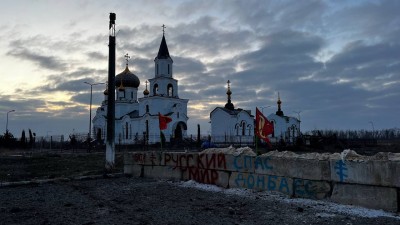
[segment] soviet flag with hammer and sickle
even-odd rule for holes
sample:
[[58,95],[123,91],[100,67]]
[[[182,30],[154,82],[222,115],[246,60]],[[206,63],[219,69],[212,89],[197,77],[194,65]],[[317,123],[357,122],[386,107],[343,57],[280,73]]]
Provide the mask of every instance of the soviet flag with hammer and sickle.
[[270,145],[270,141],[268,137],[268,135],[273,133],[274,132],[274,128],[272,123],[256,108],[256,134],[258,137],[266,142]]

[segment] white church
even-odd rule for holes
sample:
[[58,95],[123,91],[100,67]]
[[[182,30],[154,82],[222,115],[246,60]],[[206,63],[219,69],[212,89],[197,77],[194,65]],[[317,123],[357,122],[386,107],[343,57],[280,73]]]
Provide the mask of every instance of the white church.
[[245,110],[238,108],[236,110],[231,100],[232,92],[230,88],[230,80],[227,81],[228,86],[226,94],[227,94],[227,102],[224,107],[217,107],[210,113],[211,127],[211,141],[214,143],[235,143],[247,145],[252,145],[254,138],[254,116],[252,115],[250,110]]
[[284,114],[281,108],[281,106],[282,102],[278,92],[278,102],[277,100],[278,109],[275,114],[273,113],[267,116],[267,118],[274,126],[274,133],[268,137],[272,143],[277,143],[294,144],[296,141],[297,137],[301,136],[300,127],[300,120],[294,117],[286,116]]
[[108,84],[107,88],[104,92],[104,100],[98,108],[93,119],[93,129],[96,139],[105,139],[107,130],[107,109],[108,91],[116,91],[115,108],[115,144],[133,144],[148,143],[150,144],[160,142],[160,134],[158,113],[171,117],[172,122],[168,123],[167,129],[162,131],[165,137],[166,143],[175,140],[180,140],[187,135],[187,123],[188,119],[187,112],[187,107],[188,99],[180,99],[178,93],[178,81],[173,78],[173,59],[170,57],[164,33],[163,35],[158,53],[154,60],[155,68],[154,73],[154,77],[146,81],[146,88],[143,92],[143,97],[138,98],[138,88],[140,84],[138,77],[129,70],[128,61],[128,55],[126,55],[127,60],[126,69],[115,77],[115,84]]
[[[211,140],[214,144],[223,143],[233,143],[241,145],[252,145],[254,142],[255,119],[250,110],[246,110],[239,108],[235,109],[231,99],[232,92],[230,86],[230,82],[228,79],[227,98],[227,102],[224,107],[217,107],[210,113],[211,131]],[[276,143],[295,144],[296,139],[301,135],[300,130],[300,120],[294,117],[285,116],[281,108],[282,102],[278,93],[278,102],[277,100],[278,109],[275,114],[274,112],[266,117],[274,125],[274,133],[269,136],[271,143]]]

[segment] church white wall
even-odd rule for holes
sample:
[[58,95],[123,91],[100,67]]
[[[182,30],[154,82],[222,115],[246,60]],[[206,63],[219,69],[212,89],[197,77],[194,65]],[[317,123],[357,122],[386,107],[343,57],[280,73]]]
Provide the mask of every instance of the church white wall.
[[116,102],[115,111],[115,117],[118,118],[119,118],[135,110],[139,110],[139,105],[138,103],[122,102]]
[[116,93],[116,100],[122,101],[137,102],[137,93],[138,89],[136,88],[130,87],[126,87],[125,90],[121,91],[117,88]]
[[172,63],[173,63],[172,59],[158,59],[156,60],[155,61],[155,75],[156,77],[161,76],[172,77],[173,72],[172,69]]
[[[211,122],[211,136],[213,142],[234,142],[238,143],[247,142],[253,142],[254,134],[254,119],[248,113],[244,111],[240,112],[236,115],[231,115],[223,110],[218,108],[212,112],[210,116]],[[243,126],[244,128],[244,134],[243,131]]]
[[[171,78],[159,77],[161,78],[149,79],[150,83],[149,87],[150,95],[151,96],[155,96],[157,95],[165,97],[173,97],[177,98],[178,96],[178,89],[177,80]],[[169,86],[172,86],[172,91],[169,91]],[[157,87],[157,88],[154,87],[158,86]]]
[[300,134],[300,130],[299,129],[300,125],[300,121],[293,117],[288,117],[286,116],[282,117],[275,114],[271,114],[266,118],[270,121],[274,123],[274,135],[271,135],[270,137],[271,142],[278,142],[282,140],[286,142],[287,143],[294,143],[296,139]]

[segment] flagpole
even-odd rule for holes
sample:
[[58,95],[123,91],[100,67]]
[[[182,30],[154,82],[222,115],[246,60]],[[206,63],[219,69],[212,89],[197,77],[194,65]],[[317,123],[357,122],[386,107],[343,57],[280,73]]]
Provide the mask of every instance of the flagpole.
[[257,156],[260,155],[258,149],[258,138],[256,134],[255,136],[256,148],[256,152]]
[[256,119],[255,134],[254,132],[255,136],[255,142],[256,142],[255,144],[256,148],[256,152],[257,156],[259,155],[258,148],[258,136],[257,132],[258,134],[257,126],[258,128],[257,123],[258,123],[257,118],[257,112],[258,110],[256,106]]
[[160,129],[160,146],[162,152],[162,132]]

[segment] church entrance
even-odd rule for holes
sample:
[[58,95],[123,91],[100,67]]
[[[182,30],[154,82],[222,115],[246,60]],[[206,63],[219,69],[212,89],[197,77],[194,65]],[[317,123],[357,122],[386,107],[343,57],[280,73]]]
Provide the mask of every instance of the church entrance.
[[183,138],[183,130],[186,130],[187,128],[186,124],[185,123],[181,121],[182,122],[178,122],[174,131],[174,134],[175,140],[182,140]]

